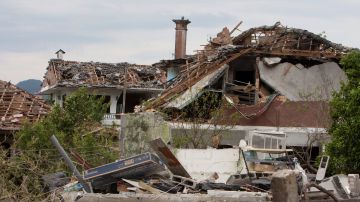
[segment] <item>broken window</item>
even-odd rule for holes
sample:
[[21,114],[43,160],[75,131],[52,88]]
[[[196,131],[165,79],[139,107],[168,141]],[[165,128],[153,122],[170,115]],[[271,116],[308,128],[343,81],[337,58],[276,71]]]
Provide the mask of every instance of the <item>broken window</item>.
[[256,93],[255,89],[256,73],[256,58],[252,57],[241,57],[229,63],[229,68],[228,79],[226,85],[226,92],[238,96],[238,103],[243,104],[255,104],[255,97]]

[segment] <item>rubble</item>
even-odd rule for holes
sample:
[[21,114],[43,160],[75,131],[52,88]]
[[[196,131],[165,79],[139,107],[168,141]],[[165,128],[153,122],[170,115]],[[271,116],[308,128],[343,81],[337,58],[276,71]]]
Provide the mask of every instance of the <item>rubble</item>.
[[[56,59],[49,60],[49,62],[42,86],[44,89],[57,86],[60,87],[78,87],[82,86],[91,87],[116,87],[125,85],[125,78],[127,87],[132,88],[163,88],[163,85],[166,81],[165,71],[153,66],[132,64],[124,62],[125,63],[111,63],[67,61]],[[127,72],[126,77],[125,72]]]
[[[160,138],[155,140],[150,143],[160,158],[150,153],[141,154],[87,170],[83,171],[83,180],[91,186],[95,193],[107,193],[102,196],[108,201],[137,200],[162,201],[169,200],[176,201],[181,200],[198,201],[199,197],[203,200],[216,201],[220,199],[232,201],[246,198],[247,201],[298,201],[302,196],[306,199],[320,197],[324,199],[331,197],[335,199],[348,199],[357,197],[360,184],[358,175],[339,175],[323,180],[318,184],[314,182],[308,182],[301,167],[297,164],[297,160],[287,154],[292,150],[280,149],[281,143],[277,143],[276,147],[264,148],[256,146],[262,143],[255,141],[256,136],[262,135],[265,139],[275,137],[272,135],[255,134],[248,136],[253,140],[248,141],[249,145],[243,142],[233,149],[247,154],[238,156],[238,161],[243,161],[245,165],[253,162],[256,166],[242,166],[241,174],[235,170],[225,183],[216,182],[219,177],[217,173],[213,173],[210,177],[204,180],[199,180],[191,177],[191,172],[187,172],[185,168]],[[60,195],[62,199],[74,199],[76,194],[79,201],[84,200],[97,200],[101,195],[78,191],[84,187],[79,182],[73,182],[64,186]],[[322,194],[307,188],[316,187],[325,194]],[[172,172],[189,175],[188,177],[177,175]],[[284,141],[283,136],[277,141]],[[256,165],[264,165],[260,169]],[[258,160],[254,158],[263,158]]]

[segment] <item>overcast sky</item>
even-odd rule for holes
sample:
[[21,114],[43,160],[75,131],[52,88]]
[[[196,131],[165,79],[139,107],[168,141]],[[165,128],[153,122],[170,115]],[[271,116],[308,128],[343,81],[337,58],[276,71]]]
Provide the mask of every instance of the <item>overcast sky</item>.
[[126,62],[142,64],[151,64],[162,59],[169,59],[173,57],[174,47],[174,23],[170,20],[184,16],[192,21],[188,28],[187,55],[198,49],[225,26],[231,29],[242,19],[241,31],[255,26],[272,25],[278,20],[286,26],[306,29],[317,34],[325,31],[328,39],[334,42],[353,47],[360,47],[360,1],[356,0],[304,0],[300,1],[270,0],[235,0],[231,1],[199,0],[150,0],[123,1],[116,0],[0,0],[0,80],[10,81],[14,83],[27,79],[42,79],[45,72],[49,59],[56,57],[55,52],[60,48],[66,51],[64,60],[112,62]]

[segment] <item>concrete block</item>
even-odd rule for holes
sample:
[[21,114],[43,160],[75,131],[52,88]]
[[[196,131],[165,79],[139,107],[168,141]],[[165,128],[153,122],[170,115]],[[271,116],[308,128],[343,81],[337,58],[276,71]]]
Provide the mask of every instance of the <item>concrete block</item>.
[[276,202],[297,202],[299,201],[298,192],[298,187],[296,179],[296,172],[292,170],[286,170],[288,169],[284,170],[280,170],[274,173],[272,177],[271,184],[271,188],[273,195],[273,201]]
[[348,180],[350,193],[352,197],[358,197],[360,194],[360,183],[359,174],[348,174]]
[[199,186],[198,185],[196,181],[185,177],[174,175],[173,176],[172,174],[171,179],[174,183],[177,183],[190,188],[195,189]]

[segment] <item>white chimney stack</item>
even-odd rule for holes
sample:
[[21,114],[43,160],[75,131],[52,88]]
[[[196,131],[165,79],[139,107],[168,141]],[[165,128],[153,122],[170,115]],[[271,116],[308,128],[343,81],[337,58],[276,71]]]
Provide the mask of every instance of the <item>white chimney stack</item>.
[[62,60],[63,58],[63,54],[66,54],[64,53],[66,52],[61,49],[60,49],[54,54],[57,54],[57,59],[58,59]]

